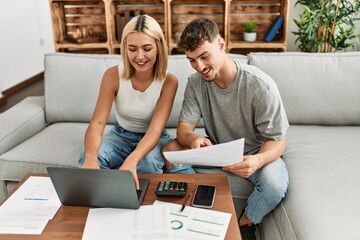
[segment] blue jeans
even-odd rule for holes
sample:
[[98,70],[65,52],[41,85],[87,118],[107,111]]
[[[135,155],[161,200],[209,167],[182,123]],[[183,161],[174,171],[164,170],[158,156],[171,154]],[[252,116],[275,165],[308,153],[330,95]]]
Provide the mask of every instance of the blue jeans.
[[[123,163],[127,157],[137,146],[139,142],[146,133],[137,133],[125,130],[117,122],[109,132],[105,134],[101,145],[98,152],[98,161],[101,169],[118,169]],[[161,153],[161,148],[172,139],[170,137],[165,128],[161,134],[159,141],[156,147],[150,151],[147,155],[145,155],[137,165],[137,172],[142,173],[163,173],[164,162]],[[190,173],[194,172],[191,166],[181,165],[177,173]],[[80,158],[78,162],[78,166],[81,167],[85,160],[85,150],[84,148],[80,154]]]
[[284,197],[289,183],[288,174],[286,166],[283,160],[280,158],[266,165],[262,168],[258,170],[252,175],[247,179],[254,184],[254,190],[248,199],[246,208],[245,209],[245,213],[251,222],[255,224],[259,224],[262,220],[265,215],[266,215],[276,207]]

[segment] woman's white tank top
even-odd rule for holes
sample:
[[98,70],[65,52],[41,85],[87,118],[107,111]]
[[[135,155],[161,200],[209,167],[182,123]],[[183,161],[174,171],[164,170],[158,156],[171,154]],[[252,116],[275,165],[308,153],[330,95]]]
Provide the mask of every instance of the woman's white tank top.
[[[148,88],[143,92],[138,91],[134,89],[132,85],[131,80],[127,79],[119,79],[119,89],[115,100],[116,118],[121,127],[129,131],[140,133],[145,133],[149,126],[159,98],[161,93],[162,87],[166,79],[160,80],[154,80]],[[120,72],[118,76],[121,76]]]

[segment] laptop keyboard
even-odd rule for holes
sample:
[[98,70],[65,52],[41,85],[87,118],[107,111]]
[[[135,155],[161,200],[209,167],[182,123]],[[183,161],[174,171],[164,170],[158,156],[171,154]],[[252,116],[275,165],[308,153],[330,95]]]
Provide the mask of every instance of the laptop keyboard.
[[142,191],[143,190],[137,190],[137,194],[138,200],[140,198]]

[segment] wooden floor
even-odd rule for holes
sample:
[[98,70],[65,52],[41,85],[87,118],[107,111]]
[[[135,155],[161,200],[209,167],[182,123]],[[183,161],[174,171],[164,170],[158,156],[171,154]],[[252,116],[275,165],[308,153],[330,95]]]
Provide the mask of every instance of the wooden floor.
[[6,94],[4,100],[4,104],[3,102],[0,106],[0,113],[4,112],[5,111],[19,102],[25,98],[29,96],[43,96],[44,94],[44,80],[42,79],[38,79],[40,80],[33,81],[29,84],[27,86],[20,88],[22,89],[17,89],[13,91],[9,91],[12,93],[10,94]]

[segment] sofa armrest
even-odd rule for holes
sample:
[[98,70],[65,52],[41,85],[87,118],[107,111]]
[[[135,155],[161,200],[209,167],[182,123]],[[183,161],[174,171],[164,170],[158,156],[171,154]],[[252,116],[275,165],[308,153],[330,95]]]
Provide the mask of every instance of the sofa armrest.
[[0,155],[6,152],[17,145],[39,132],[46,127],[45,114],[45,99],[41,95],[36,97],[28,97],[6,111],[0,114]]

